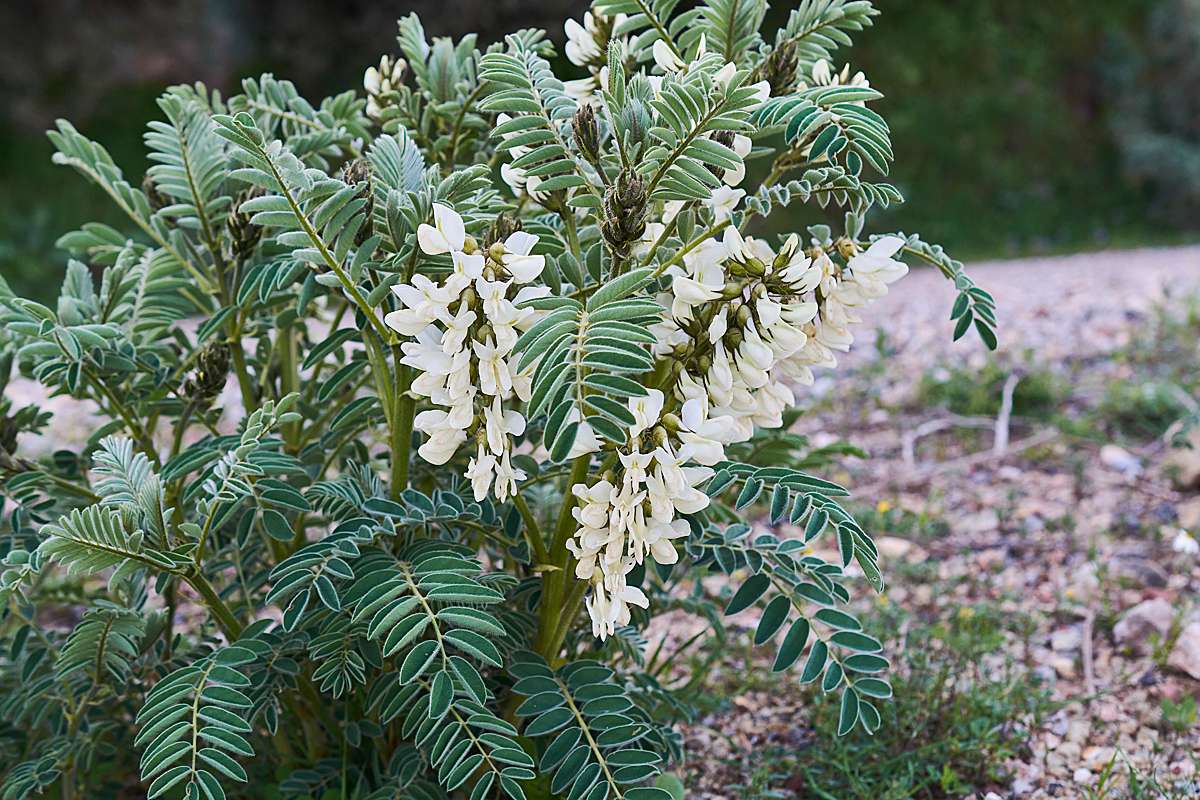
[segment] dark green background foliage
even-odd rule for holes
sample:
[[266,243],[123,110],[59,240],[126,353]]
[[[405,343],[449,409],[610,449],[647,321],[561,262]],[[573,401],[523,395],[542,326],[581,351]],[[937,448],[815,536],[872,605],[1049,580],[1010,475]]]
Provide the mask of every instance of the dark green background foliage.
[[[1200,227],[1200,0],[1008,0],[1004,2],[959,2],[955,0],[885,0],[885,22],[858,37],[852,63],[889,97],[879,104],[898,144],[899,172],[892,177],[909,202],[884,214],[881,225],[918,231],[966,256],[994,256],[1187,239]],[[96,189],[64,179],[49,163],[50,147],[41,134],[58,116],[70,116],[86,134],[103,139],[126,172],[142,172],[141,135],[161,84],[199,78],[227,93],[237,90],[237,76],[268,70],[295,81],[308,97],[360,84],[362,64],[394,48],[394,19],[401,11],[418,10],[432,35],[478,30],[486,42],[521,26],[546,25],[561,42],[561,17],[581,14],[585,3],[562,0],[534,3],[513,0],[328,4],[272,0],[251,4],[129,2],[85,15],[70,0],[49,0],[32,9],[16,3],[0,10],[0,227],[0,271],[18,292],[47,297],[60,281],[64,256],[52,246],[57,233],[91,219],[122,224]]]

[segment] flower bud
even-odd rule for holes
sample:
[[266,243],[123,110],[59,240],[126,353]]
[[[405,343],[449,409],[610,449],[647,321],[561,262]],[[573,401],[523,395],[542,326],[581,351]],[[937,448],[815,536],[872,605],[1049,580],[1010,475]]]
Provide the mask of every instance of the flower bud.
[[239,210],[241,205],[250,199],[260,196],[264,193],[262,189],[255,187],[250,187],[242,192],[235,198],[232,210],[227,219],[226,226],[230,243],[230,250],[231,260],[241,261],[250,256],[261,238],[264,228],[250,223],[248,214],[244,214]]
[[631,171],[622,171],[606,193],[604,200],[604,213],[601,228],[602,234],[614,253],[623,258],[628,255],[630,249],[634,243],[641,239],[646,227],[646,205],[647,195],[644,181]]
[[[717,132],[711,137],[713,141],[730,149],[733,149],[735,135],[733,131],[722,130]],[[720,167],[709,164],[707,168],[713,175],[719,178],[725,174],[725,169]]]
[[[484,238],[484,245],[493,259],[499,261],[503,253],[503,242],[513,233],[522,230],[522,223],[519,217],[507,213],[498,215],[489,228]],[[497,245],[501,245],[499,251],[495,249]]]
[[342,181],[350,186],[361,186],[357,196],[366,200],[362,210],[364,221],[355,236],[355,245],[360,245],[371,235],[373,227],[374,193],[372,187],[372,169],[370,164],[365,158],[357,158],[347,163],[343,169],[342,174]]
[[766,80],[770,87],[770,93],[772,97],[782,96],[790,93],[795,84],[799,59],[795,39],[788,39],[781,46],[774,48],[760,68],[762,80]]
[[651,443],[656,447],[662,447],[668,444],[669,440],[668,432],[663,426],[659,425],[653,428],[650,432]]
[[645,140],[649,129],[653,124],[652,117],[642,101],[636,97],[631,97],[617,119],[617,127],[620,135],[624,135],[631,146],[636,147],[642,144]]
[[572,124],[575,143],[583,157],[590,164],[597,165],[599,161],[600,145],[599,127],[593,107],[589,104],[583,104],[578,109],[573,118]]
[[230,364],[230,353],[229,346],[222,342],[214,342],[205,346],[197,357],[194,371],[181,387],[180,394],[197,408],[207,408],[225,386]]
[[167,196],[160,192],[150,174],[146,174],[142,183],[142,189],[148,200],[153,211],[157,211],[169,205],[171,201]]
[[844,259],[848,260],[858,253],[857,245],[851,240],[845,237],[836,240],[835,245],[836,250]]
[[19,428],[15,420],[9,416],[5,415],[0,417],[0,450],[6,454],[11,454],[15,452],[17,443],[17,439]]

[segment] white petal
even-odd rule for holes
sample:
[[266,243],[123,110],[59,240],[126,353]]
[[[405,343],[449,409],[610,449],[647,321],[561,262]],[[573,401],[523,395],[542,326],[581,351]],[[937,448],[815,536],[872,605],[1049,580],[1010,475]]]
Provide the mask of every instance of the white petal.
[[731,62],[727,62],[713,77],[714,83],[722,87],[726,87],[735,75],[737,70],[736,65]]
[[656,40],[653,46],[652,51],[655,62],[660,68],[666,72],[675,72],[685,65],[674,53],[671,47],[665,40],[660,38]]
[[867,256],[889,259],[905,245],[905,239],[894,236],[885,236],[873,242],[867,251]]
[[442,254],[451,251],[450,243],[441,231],[427,224],[422,223],[417,229],[418,242],[423,252],[430,255]]
[[443,235],[449,244],[449,250],[462,250],[465,242],[465,227],[461,216],[448,206],[435,202],[433,209],[436,227]]
[[516,231],[507,238],[504,243],[505,252],[521,255],[528,255],[539,240],[539,236],[523,231]]

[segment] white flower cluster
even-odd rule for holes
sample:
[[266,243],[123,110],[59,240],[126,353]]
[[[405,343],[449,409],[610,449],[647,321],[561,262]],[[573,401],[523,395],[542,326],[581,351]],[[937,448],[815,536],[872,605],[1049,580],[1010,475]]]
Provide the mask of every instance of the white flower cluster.
[[571,491],[580,501],[572,512],[579,526],[568,546],[577,561],[575,577],[591,582],[592,592],[586,603],[596,637],[603,639],[630,621],[630,603],[645,608],[649,604],[643,591],[627,584],[627,574],[648,556],[659,564],[674,564],[678,557],[673,541],[689,534],[688,522],[675,514],[699,512],[709,505],[709,497],[696,487],[714,475],[709,466],[686,466],[690,462],[712,465],[723,459],[723,448],[713,429],[703,418],[701,401],[689,401],[681,411],[683,419],[663,414],[665,394],[651,389],[645,397],[630,398],[629,409],[634,418],[627,451],[619,453],[619,477],[605,478],[592,485],[576,484]]
[[588,77],[564,82],[564,88],[568,94],[580,100],[586,100],[592,98],[606,76],[607,51],[613,38],[611,34],[627,20],[627,14],[618,14],[608,17],[597,15],[593,10],[584,13],[582,25],[572,18],[565,21],[564,30],[566,36],[565,55],[572,64],[589,69],[592,74]]
[[392,287],[404,307],[385,315],[385,323],[398,332],[416,339],[402,344],[403,363],[419,371],[410,388],[441,408],[422,411],[414,420],[414,428],[429,436],[417,453],[431,464],[445,464],[473,432],[478,449],[466,472],[476,499],[481,501],[492,487],[502,502],[512,495],[524,473],[511,465],[512,437],[524,433],[526,419],[511,406],[530,397],[532,367],[518,373],[509,359],[520,332],[536,322],[537,312],[516,307],[523,300],[546,295],[546,287],[519,286],[537,279],[544,267],[544,256],[530,254],[539,237],[519,231],[492,246],[485,255],[466,234],[462,218],[446,205],[433,204],[435,225],[422,224],[417,232],[420,249],[428,255],[450,254],[454,269],[440,284],[418,273],[410,283]]
[[748,440],[756,427],[780,427],[784,410],[794,403],[792,385],[813,383],[813,366],[836,366],[834,351],[847,351],[853,339],[849,325],[861,321],[857,310],[887,293],[887,286],[907,273],[907,266],[891,258],[904,243],[897,237],[886,237],[850,257],[843,270],[823,250],[811,259],[800,249],[797,235],[790,236],[777,254],[762,240],[744,239],[733,226],[726,228],[722,241],[711,240],[684,257],[682,267],[672,267],[672,289],[660,299],[668,310],[654,328],[659,340],[655,354],[674,358],[678,370],[674,391],[681,400],[702,400],[710,409],[705,417],[725,421],[730,442]]
[[[813,65],[811,72],[811,86],[849,86],[865,88],[870,88],[870,82],[861,70],[851,74],[851,67],[849,63],[845,64],[840,71],[834,72],[830,62],[823,58],[817,60]],[[802,80],[798,85],[799,89],[808,88],[810,82]],[[864,105],[860,101],[857,105]]]

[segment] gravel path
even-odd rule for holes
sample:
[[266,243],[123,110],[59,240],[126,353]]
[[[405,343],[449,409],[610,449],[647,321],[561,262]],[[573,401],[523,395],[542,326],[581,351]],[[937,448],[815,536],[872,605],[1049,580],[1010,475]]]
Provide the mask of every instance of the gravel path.
[[[1039,360],[1047,361],[1066,356],[1085,357],[1119,348],[1134,331],[1129,323],[1169,294],[1175,296],[1200,289],[1200,245],[1195,246],[1088,253],[1068,256],[970,263],[965,268],[978,285],[992,293],[997,303],[1001,355],[1014,355],[1033,347]],[[892,344],[904,356],[931,363],[941,356],[960,360],[985,351],[973,332],[957,343],[950,343],[949,312],[955,297],[953,285],[933,269],[917,269],[893,286],[891,292],[863,314],[865,327],[885,326]],[[869,348],[861,348],[846,359],[852,365],[873,356]]]
[[[870,452],[869,460],[848,462],[839,479],[863,502],[884,501],[895,509],[946,523],[943,534],[896,532],[881,520],[872,525],[891,584],[886,597],[929,625],[978,603],[1033,621],[1031,630],[1010,635],[995,660],[1016,659],[1046,683],[1061,708],[1026,737],[1017,757],[1000,766],[1007,776],[973,798],[1125,797],[1129,769],[1165,788],[1139,797],[1200,797],[1200,722],[1181,732],[1163,723],[1163,705],[1200,695],[1200,559],[1169,544],[1181,524],[1200,536],[1200,495],[1173,485],[1164,442],[1124,443],[1124,448],[1067,436],[1045,422],[1013,420],[1013,441],[1044,434],[1036,448],[991,459],[991,431],[936,430],[948,412],[914,402],[921,377],[948,365],[974,372],[992,360],[1004,369],[1047,370],[1067,383],[1062,413],[1078,416],[1111,382],[1137,378],[1116,354],[1147,329],[1156,307],[1200,290],[1200,246],[968,264],[967,272],[997,300],[1001,347],[990,355],[973,332],[957,344],[950,341],[953,286],[932,269],[917,269],[865,313],[855,349],[809,390],[814,407],[796,426],[816,444],[846,439]],[[721,787],[748,780],[744,753],[784,740],[802,760],[811,742],[811,699],[786,681],[699,721],[687,730],[689,754],[707,767],[689,773],[697,797],[731,798]],[[791,779],[780,797],[808,797],[803,780]],[[1106,768],[1114,772],[1108,788],[1092,795]],[[904,444],[921,427],[930,432],[916,447]],[[708,774],[708,763],[725,767]]]

